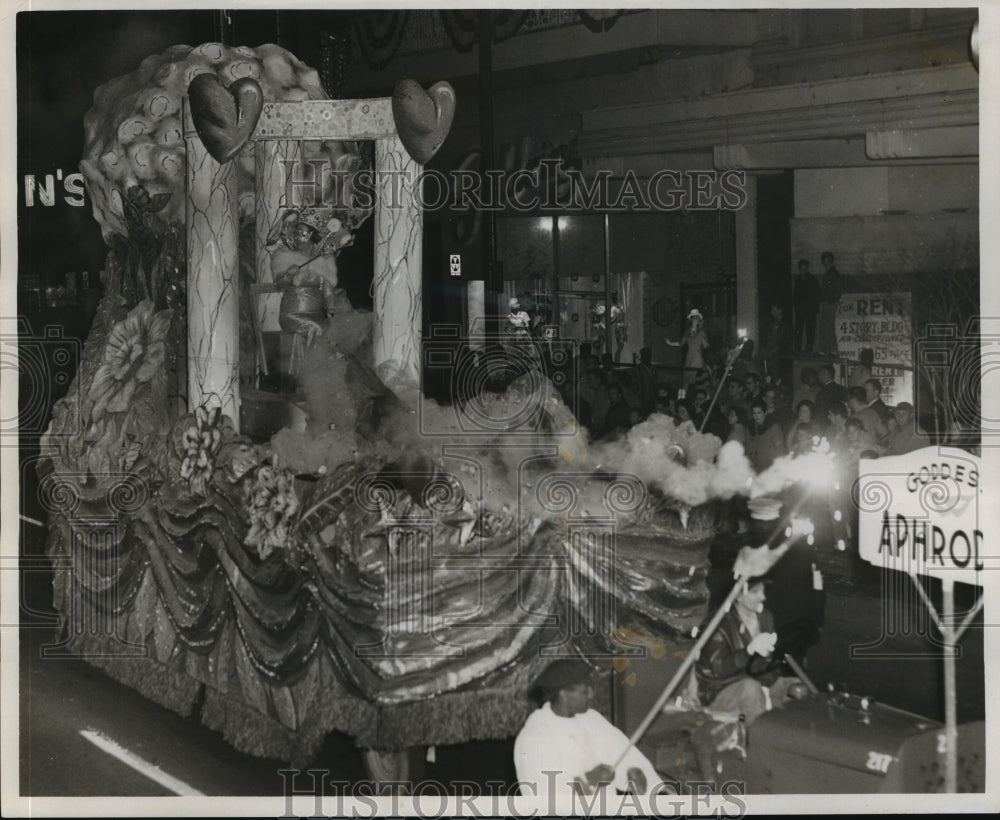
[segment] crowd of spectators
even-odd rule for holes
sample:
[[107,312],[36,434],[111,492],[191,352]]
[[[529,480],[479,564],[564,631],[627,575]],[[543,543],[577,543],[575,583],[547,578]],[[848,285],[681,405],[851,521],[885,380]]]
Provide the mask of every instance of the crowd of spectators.
[[855,366],[845,385],[838,381],[833,363],[803,367],[794,390],[769,374],[760,375],[753,367],[761,358],[747,362],[742,356],[736,360],[742,367],[733,366],[721,391],[718,381],[725,376],[724,368],[703,367],[692,380],[689,374],[677,373],[674,381],[665,381],[653,363],[649,347],[642,350],[637,365],[617,367],[608,355],[599,360],[584,343],[580,348],[575,377],[560,379],[563,396],[592,441],[614,441],[654,412],[671,417],[678,426],[686,422],[725,441],[740,441],[757,472],[765,470],[781,455],[809,453],[823,438],[846,465],[867,458],[906,453],[928,445],[932,441],[916,421],[912,404],[904,401],[891,408],[882,399],[882,385],[863,361]]

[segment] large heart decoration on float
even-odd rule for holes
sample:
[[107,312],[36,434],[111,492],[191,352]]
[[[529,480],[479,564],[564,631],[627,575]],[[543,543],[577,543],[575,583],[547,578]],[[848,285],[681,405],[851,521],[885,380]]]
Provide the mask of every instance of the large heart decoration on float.
[[452,85],[443,81],[436,83],[426,91],[414,80],[404,79],[395,86],[392,97],[392,109],[395,126],[403,145],[411,157],[420,164],[425,164],[436,154],[450,131],[456,107],[456,95]]
[[264,100],[261,87],[257,81],[248,77],[238,79],[226,88],[214,73],[204,73],[196,76],[190,83],[188,89],[192,117],[198,134],[210,155],[220,163],[226,163],[238,154],[252,134],[260,117]]

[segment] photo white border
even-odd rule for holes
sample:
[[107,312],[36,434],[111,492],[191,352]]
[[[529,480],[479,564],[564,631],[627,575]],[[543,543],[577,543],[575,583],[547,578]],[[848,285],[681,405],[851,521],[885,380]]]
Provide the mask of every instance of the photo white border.
[[[0,639],[0,804],[3,816],[280,816],[285,810],[284,798],[65,798],[19,797],[19,729],[20,723],[18,629],[4,626]],[[614,7],[724,8],[728,9],[830,7],[978,7],[980,11],[980,248],[983,315],[1000,317],[1000,291],[986,264],[1000,259],[1000,174],[997,144],[1000,128],[1000,48],[1000,0],[973,2],[868,2],[829,0],[823,3],[764,1],[723,2],[684,2],[680,4],[619,2]],[[270,2],[243,0],[237,3],[158,2],[43,0],[0,0],[0,23],[4,43],[0,95],[6,113],[0,123],[0,225],[0,315],[16,313],[17,247],[17,203],[20,192],[16,161],[17,125],[15,14],[19,11],[189,9],[300,9],[366,7],[399,7],[405,3]],[[983,795],[840,795],[752,796],[747,798],[750,812],[787,813],[983,812],[1000,810],[998,716],[1000,705],[1000,629],[985,628],[987,784]],[[18,553],[18,467],[15,449],[0,446],[0,527],[0,609],[0,625],[17,623],[19,607],[18,574],[15,570]],[[405,4],[409,8],[442,8],[554,6],[567,8],[608,7],[610,3],[440,2]],[[17,406],[17,378],[10,368],[0,368],[0,419],[14,418]],[[983,366],[983,418],[1000,421],[1000,385]],[[1000,490],[1000,460],[988,447],[983,450],[983,482],[988,500]],[[1000,606],[1000,584],[994,582],[984,588],[986,617],[996,619]],[[983,528],[989,533],[1000,534],[997,504],[986,504],[989,517]],[[472,801],[488,817],[493,806],[490,797]],[[305,800],[302,816],[313,814],[313,798],[297,798],[296,807]]]

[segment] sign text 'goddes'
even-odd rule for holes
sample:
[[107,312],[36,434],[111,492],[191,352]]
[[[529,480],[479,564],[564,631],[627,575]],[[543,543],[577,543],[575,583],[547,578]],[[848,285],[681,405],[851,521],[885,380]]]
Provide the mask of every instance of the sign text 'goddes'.
[[880,567],[978,585],[982,583],[980,572],[985,569],[984,539],[980,515],[980,464],[976,456],[958,449],[930,447],[903,455],[860,461],[858,485],[860,556],[868,562]]

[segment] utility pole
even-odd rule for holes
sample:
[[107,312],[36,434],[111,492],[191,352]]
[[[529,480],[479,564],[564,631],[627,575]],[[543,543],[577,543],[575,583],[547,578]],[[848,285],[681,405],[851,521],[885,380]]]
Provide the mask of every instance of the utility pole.
[[[487,171],[492,170],[495,164],[493,93],[493,78],[492,47],[494,27],[494,12],[490,10],[480,10],[477,17],[478,53],[479,61],[478,90],[480,135],[482,150],[482,173],[485,180]],[[499,331],[499,320],[502,313],[499,303],[502,286],[502,279],[496,265],[496,222],[495,213],[491,208],[483,215],[482,266],[485,289],[485,306],[486,325],[489,330]]]
[[218,10],[216,14],[217,40],[225,46],[233,46],[233,27],[232,12],[225,10]]

